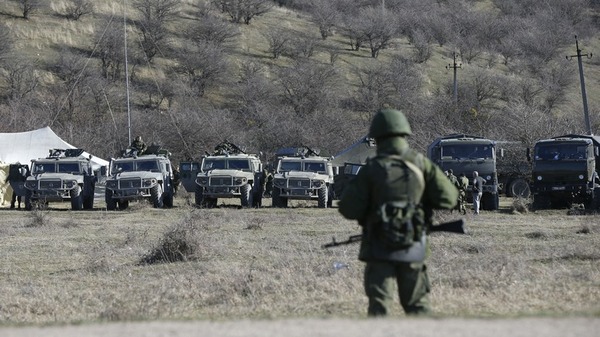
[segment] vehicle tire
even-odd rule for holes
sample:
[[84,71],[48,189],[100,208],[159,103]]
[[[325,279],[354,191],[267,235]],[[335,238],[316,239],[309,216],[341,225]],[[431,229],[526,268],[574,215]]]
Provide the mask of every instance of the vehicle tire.
[[95,196],[91,195],[89,196],[85,196],[83,199],[83,209],[88,210],[89,210],[93,209],[94,197]]
[[328,189],[327,185],[323,185],[319,188],[318,193],[318,207],[321,208],[327,208],[328,202]]
[[154,208],[159,208],[163,207],[162,190],[160,185],[158,184],[157,184],[151,188],[150,192],[151,196],[151,200]]
[[241,197],[240,195],[241,206],[244,207],[251,207],[252,205],[252,185],[248,184],[244,184],[240,189]]
[[174,198],[174,191],[169,191],[171,192],[167,192],[163,193],[163,200],[164,206],[168,208],[172,208],[174,203],[173,204]]
[[499,199],[498,194],[486,193],[484,193],[482,197],[481,204],[481,208],[484,210],[497,210],[499,205]]
[[328,192],[327,208],[332,208],[333,206],[333,201],[335,198],[335,190],[334,185],[329,185],[328,190],[329,194]]
[[272,207],[282,208],[286,208],[288,205],[288,199],[280,196],[281,190],[278,188],[274,187],[272,191]]
[[195,202],[196,206],[201,207],[205,206],[204,205],[203,187],[200,187],[202,186],[196,184],[195,189]]
[[121,210],[126,210],[128,208],[129,204],[129,200],[120,200],[118,203],[118,209]]
[[517,178],[509,182],[506,193],[508,197],[515,197],[530,198],[531,193],[528,182],[526,180],[521,178]]
[[550,208],[550,200],[547,196],[541,195],[539,195],[535,196],[534,194],[533,201],[531,207],[533,211],[537,210],[541,210]]
[[600,211],[600,187],[599,189],[598,187],[594,189],[593,194],[593,198],[591,204],[591,210],[596,211]]
[[117,203],[116,199],[113,199],[113,191],[109,189],[106,189],[105,192],[105,200],[107,208],[107,210],[115,210],[117,207]]
[[72,210],[81,210],[83,207],[83,198],[81,194],[81,188],[78,184],[70,191],[71,205]]
[[32,210],[32,191],[28,190],[27,189],[25,196],[25,210],[29,211]]

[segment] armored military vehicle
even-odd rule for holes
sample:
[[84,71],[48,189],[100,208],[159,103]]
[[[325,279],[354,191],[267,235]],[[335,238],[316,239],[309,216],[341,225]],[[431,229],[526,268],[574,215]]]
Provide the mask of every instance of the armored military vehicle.
[[85,150],[79,149],[51,149],[48,157],[32,160],[31,167],[31,175],[27,177],[24,183],[25,190],[25,207],[28,211],[32,209],[32,204],[36,202],[45,204],[52,201],[70,202],[72,210],[92,209],[93,207],[96,178],[90,159],[82,156]]
[[273,207],[288,207],[288,201],[292,199],[305,200],[317,200],[319,208],[331,207],[333,198],[334,173],[331,158],[321,157],[318,150],[314,150],[306,147],[280,149],[276,154],[277,159],[273,182],[272,203]]
[[181,162],[180,167],[182,179],[182,184],[187,191],[195,193],[195,205],[203,207],[213,207],[217,206],[219,198],[239,198],[243,208],[261,205],[263,184],[263,169],[261,161],[258,155],[246,153],[243,149],[226,140],[216,146],[214,152],[202,157],[201,163],[193,162]]
[[533,195],[533,209],[570,207],[574,204],[583,204],[586,209],[600,209],[600,182],[599,178],[600,168],[600,137],[596,136],[568,134],[563,136],[537,141],[533,150],[533,157],[530,152],[528,158],[533,162],[531,188]]
[[[456,176],[464,173],[472,183],[472,175],[473,171],[478,171],[479,175],[486,180],[483,190],[481,205],[483,210],[496,210],[499,206],[499,191],[496,150],[496,142],[482,137],[473,136],[461,134],[456,134],[438,138],[434,142],[430,144],[427,151],[428,157],[444,171],[452,169]],[[467,197],[471,198],[471,193],[467,193]],[[469,185],[468,190],[471,191],[472,185]]]
[[172,207],[174,194],[172,179],[173,179],[173,173],[168,151],[160,149],[160,146],[152,145],[143,154],[138,156],[129,151],[125,151],[121,157],[116,159],[112,159],[110,163],[109,176],[106,180],[105,201],[108,210],[115,210],[117,207],[122,210],[127,208],[131,200],[147,199],[151,201],[154,208]]

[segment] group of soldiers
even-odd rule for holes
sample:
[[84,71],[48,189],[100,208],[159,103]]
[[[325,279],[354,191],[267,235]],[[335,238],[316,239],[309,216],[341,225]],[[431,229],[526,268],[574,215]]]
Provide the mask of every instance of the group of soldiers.
[[466,214],[467,210],[466,208],[467,200],[467,188],[469,184],[469,180],[463,172],[458,177],[453,174],[453,170],[450,169],[444,172],[447,177],[458,190],[459,191],[458,200],[457,204],[455,209],[459,211],[462,214]]

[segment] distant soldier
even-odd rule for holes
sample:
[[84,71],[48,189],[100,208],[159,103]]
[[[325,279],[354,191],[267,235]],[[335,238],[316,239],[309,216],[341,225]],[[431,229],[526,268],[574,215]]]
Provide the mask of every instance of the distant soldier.
[[454,185],[458,188],[459,188],[459,184],[458,179],[453,173],[453,170],[451,169],[450,168],[447,172],[447,176],[448,178],[452,183]]
[[[29,171],[28,167],[17,162],[18,163],[10,165],[9,170],[9,174],[5,181],[6,183],[14,182],[12,183],[22,182],[26,181],[28,174],[29,176]],[[16,202],[18,205],[19,210],[21,206],[22,197],[19,195],[17,195],[17,191],[14,190],[14,186],[12,184],[13,190],[11,200],[10,208],[14,210]]]
[[486,180],[479,176],[478,171],[473,171],[473,184],[472,188],[473,202],[474,214],[478,215],[480,211],[480,206],[483,190],[483,186],[486,182]]
[[458,180],[457,180],[459,184],[458,188],[459,192],[459,196],[458,209],[460,213],[465,214],[466,214],[466,207],[467,199],[466,195],[469,183],[469,180],[464,173],[461,173],[458,178]]
[[178,190],[178,188],[181,182],[181,177],[178,165],[173,168],[173,176],[172,180],[173,188],[174,195],[176,195]]
[[147,150],[147,146],[143,141],[141,136],[137,136],[131,144],[130,147],[133,152],[134,155],[141,155]]

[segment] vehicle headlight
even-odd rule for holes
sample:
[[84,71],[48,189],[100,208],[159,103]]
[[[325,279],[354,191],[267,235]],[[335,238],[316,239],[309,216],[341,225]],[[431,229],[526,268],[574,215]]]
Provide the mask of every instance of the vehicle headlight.
[[489,175],[484,178],[488,181],[491,181],[492,177]]
[[285,187],[286,185],[286,180],[284,179],[275,179],[273,183],[275,185],[273,186],[281,187]]
[[579,175],[578,177],[581,181],[582,179],[583,181],[584,177],[583,175]]
[[542,179],[542,176],[538,176],[535,178],[539,181],[543,180]]
[[312,187],[315,188],[319,188],[323,185],[324,181],[320,180],[313,180],[312,183]]
[[75,180],[66,180],[68,181],[64,181],[64,186],[66,189],[70,189],[74,188],[77,184],[77,181]]
[[37,186],[37,181],[26,181],[24,184],[25,187],[29,189],[35,189]]
[[110,180],[106,181],[106,187],[110,189],[116,189],[118,186],[118,182],[115,180]]
[[203,186],[208,185],[208,178],[202,177],[204,178],[197,178],[196,181],[197,184]]
[[244,177],[237,177],[239,178],[234,178],[234,184],[239,185],[241,185],[245,183],[247,179]]
[[157,182],[158,181],[154,178],[147,178],[142,180],[142,185],[145,187],[150,187],[156,184]]

